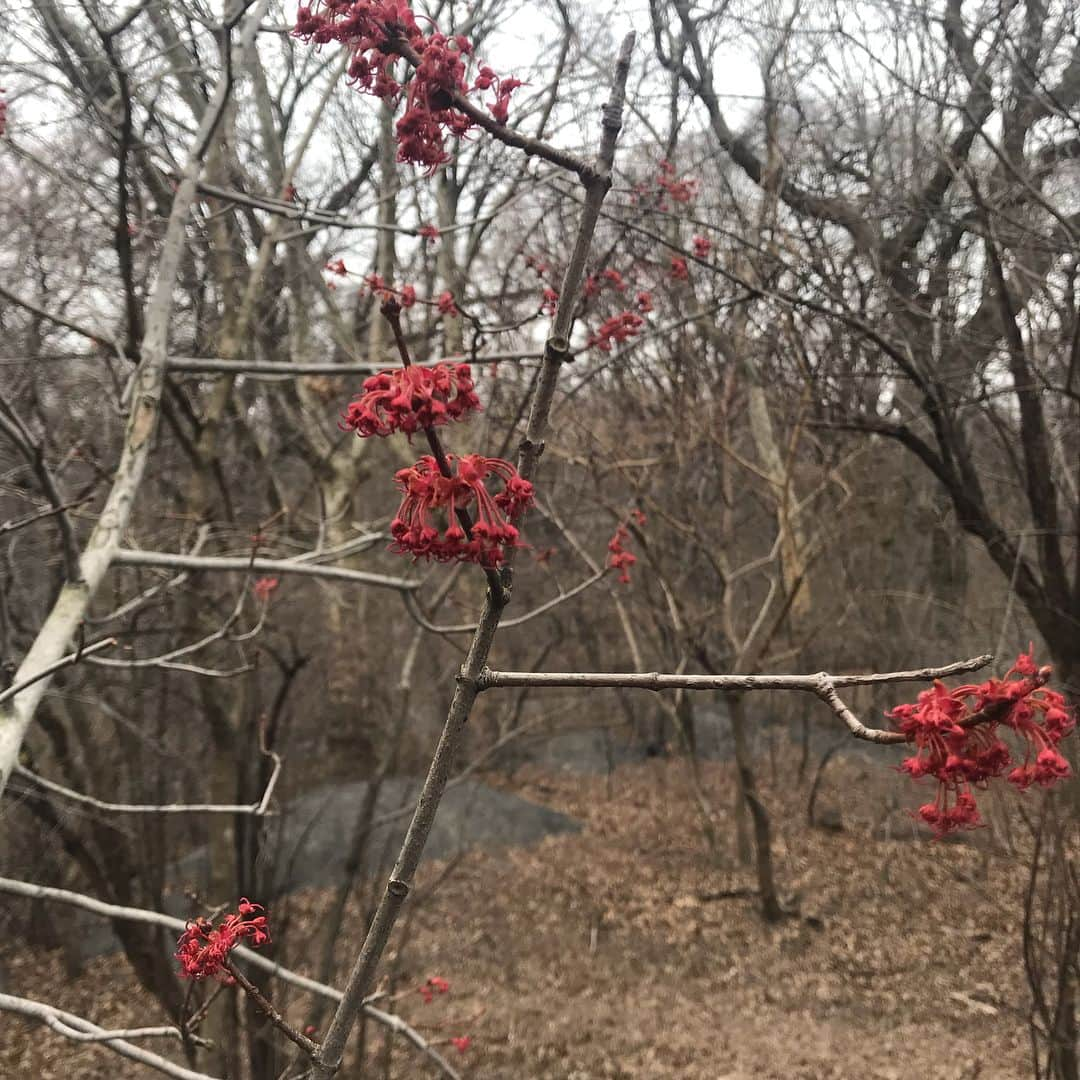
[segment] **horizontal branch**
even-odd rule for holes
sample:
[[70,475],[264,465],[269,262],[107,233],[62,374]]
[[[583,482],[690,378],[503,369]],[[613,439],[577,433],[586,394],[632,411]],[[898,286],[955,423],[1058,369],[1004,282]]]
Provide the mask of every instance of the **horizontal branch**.
[[220,813],[268,816],[265,798],[254,804],[132,804],[108,802],[73,790],[43,777],[21,765],[17,765],[13,771],[15,775],[31,784],[60,797],[103,812],[139,814],[209,814]]
[[49,677],[64,668],[76,664],[83,658],[117,645],[117,639],[113,638],[100,640],[84,647],[79,648],[74,652],[65,656],[36,672],[30,677],[9,687],[0,694],[0,704],[12,699],[28,687],[41,680]]
[[0,1010],[19,1014],[43,1022],[52,1030],[70,1039],[81,1042],[100,1041],[119,1054],[179,1080],[216,1080],[207,1074],[191,1070],[127,1041],[131,1038],[165,1034],[181,1037],[177,1029],[149,1028],[110,1031],[101,1027],[84,1018],[44,1003],[21,997],[0,993]]
[[[112,904],[77,892],[0,877],[0,892],[32,899],[63,903],[102,917],[159,926],[181,934],[187,929],[186,921],[160,912]],[[236,946],[231,955],[293,986],[338,1003],[343,996],[341,991],[284,967],[244,946]],[[453,1080],[461,1080],[460,1073],[418,1032],[399,1017],[365,1003],[363,1007],[365,1015],[398,1034],[440,1068],[443,1074]],[[187,1073],[182,1075],[205,1080],[201,1074]]]
[[[316,363],[260,362],[214,358],[173,357],[167,363],[170,372],[243,374],[255,377],[296,377],[312,375],[343,376],[372,374],[393,367],[391,363]],[[478,364],[542,359],[543,352],[517,352],[483,354],[474,358],[459,355],[442,357],[434,361],[414,362],[416,367],[429,367],[439,363],[474,363]]]
[[855,737],[880,744],[900,743],[907,740],[898,732],[866,727],[839,698],[836,688],[939,679],[980,669],[992,661],[993,655],[987,654],[940,667],[885,673],[834,675],[823,672],[806,675],[683,675],[654,673],[543,673],[496,671],[486,668],[477,680],[477,690],[516,687],[545,688],[637,688],[658,692],[671,689],[702,690],[737,693],[767,690],[812,693],[828,705],[844,723]]
[[638,688],[656,691],[672,689],[714,690],[735,693],[765,690],[817,692],[823,680],[834,687],[844,687],[931,680],[978,670],[992,661],[993,655],[988,654],[940,667],[887,673],[835,675],[826,673],[807,674],[745,675],[679,675],[656,673],[627,673],[615,672],[593,673],[546,673],[485,670],[478,681],[478,690],[509,687],[569,688],[602,687]]
[[131,549],[119,549],[113,557],[113,565],[142,566],[199,571],[293,574],[344,581],[404,592],[416,590],[421,583],[390,576],[298,561],[243,557],[194,556],[175,553],[155,552]]
[[54,506],[50,506],[34,513],[18,519],[11,519],[0,523],[0,535],[18,530],[55,515],[62,514],[87,502],[94,498],[91,493],[80,498]]

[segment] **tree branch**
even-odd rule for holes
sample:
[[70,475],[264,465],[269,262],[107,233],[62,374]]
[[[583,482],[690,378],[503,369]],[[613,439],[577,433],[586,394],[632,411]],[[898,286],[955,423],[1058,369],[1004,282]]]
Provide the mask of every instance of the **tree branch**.
[[179,1080],[216,1080],[210,1075],[188,1069],[127,1041],[128,1038],[167,1034],[180,1038],[180,1032],[174,1028],[151,1028],[111,1031],[103,1028],[79,1016],[37,1001],[0,993],[0,1010],[15,1013],[43,1022],[53,1031],[75,1041],[100,1041],[117,1053]]
[[198,556],[127,549],[119,549],[113,554],[114,565],[159,567],[197,571],[232,572],[253,572],[291,574],[344,581],[407,593],[420,588],[419,582],[373,573],[311,563],[292,559],[286,560],[240,557]]

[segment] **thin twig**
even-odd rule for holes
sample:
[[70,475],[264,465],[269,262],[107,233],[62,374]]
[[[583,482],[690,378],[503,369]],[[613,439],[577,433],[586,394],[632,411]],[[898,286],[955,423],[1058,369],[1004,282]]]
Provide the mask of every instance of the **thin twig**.
[[117,638],[107,638],[79,648],[74,652],[67,655],[54,662],[21,682],[16,683],[0,693],[0,705],[13,698],[27,688],[42,679],[47,678],[64,668],[76,664],[82,659],[108,648],[118,645]]
[[265,996],[261,992],[227,957],[223,965],[260,1010],[277,1029],[309,1056],[314,1055],[319,1045],[292,1027]]

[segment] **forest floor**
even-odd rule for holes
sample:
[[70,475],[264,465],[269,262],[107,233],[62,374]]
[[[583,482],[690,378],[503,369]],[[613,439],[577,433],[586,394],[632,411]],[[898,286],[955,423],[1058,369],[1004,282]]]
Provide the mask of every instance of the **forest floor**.
[[[656,760],[619,767],[610,777],[543,772],[530,765],[499,785],[582,820],[582,832],[549,837],[531,848],[465,854],[451,866],[432,864],[421,873],[417,903],[388,960],[397,994],[391,1006],[435,1042],[466,1034],[472,1042],[465,1054],[443,1047],[464,1076],[502,1080],[622,1078],[705,1080],[1011,1080],[1032,1075],[1020,933],[1025,876],[1023,861],[990,851],[987,832],[973,834],[980,843],[944,844],[917,837],[903,810],[892,812],[893,839],[881,839],[882,810],[900,778],[886,767],[839,760],[830,765],[820,798],[823,807],[843,818],[842,831],[806,826],[807,782],[798,783],[791,769],[763,767],[763,795],[775,818],[777,867],[782,893],[800,914],[772,928],[762,923],[753,898],[738,894],[752,885],[752,875],[730,857],[732,769],[727,763],[704,763],[700,775],[725,851],[710,858],[683,760]],[[145,999],[119,957],[99,958],[76,980],[65,979],[59,957],[35,958],[10,945],[3,949],[10,987],[114,1027],[160,1022],[138,1007]],[[0,1076],[92,1080],[150,1075],[97,1047],[80,1046],[9,1016],[0,1035]],[[399,1045],[386,1068],[381,1035],[369,1041],[369,1052],[381,1065],[363,1075],[403,1078],[430,1075],[417,1056]],[[289,899],[290,937],[319,924],[330,892],[315,889]],[[364,919],[356,908],[340,941],[339,955],[347,956],[359,939]],[[417,989],[431,975],[448,979],[451,991],[426,1004]],[[302,1027],[310,999],[293,998],[287,1012]]]

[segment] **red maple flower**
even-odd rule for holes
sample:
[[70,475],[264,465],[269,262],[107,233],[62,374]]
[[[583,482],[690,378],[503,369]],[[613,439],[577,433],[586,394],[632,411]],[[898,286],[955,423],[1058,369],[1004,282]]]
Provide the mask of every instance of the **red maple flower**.
[[456,305],[453,295],[448,289],[440,294],[437,300],[437,306],[440,313],[449,317],[456,317],[460,315],[460,312]]
[[252,591],[257,599],[262,602],[267,602],[274,590],[276,590],[279,584],[279,579],[276,577],[261,577],[255,581],[252,587]]
[[[511,464],[503,460],[474,454],[456,458],[449,454],[447,460],[451,468],[458,466],[451,476],[443,476],[433,455],[424,456],[412,467],[400,470],[395,476],[395,482],[403,495],[403,501],[391,525],[394,552],[441,561],[470,561],[492,569],[503,562],[507,550],[517,546],[519,532],[512,522],[532,503],[533,485],[521,478]],[[470,532],[466,533],[457,513],[467,510],[472,518]],[[501,481],[503,490],[494,496],[486,485],[492,478]]]
[[648,313],[653,311],[653,304],[652,295],[646,291],[639,291],[636,296],[637,310],[643,314]]
[[[613,536],[608,544],[608,568],[620,570],[618,581],[623,584],[630,584],[629,570],[637,561],[637,557],[625,549],[624,545],[630,538],[630,533],[626,524],[619,524]],[[633,511],[635,519],[640,525],[645,521],[644,515],[639,511]]]
[[4,97],[2,96],[5,92],[4,88],[0,87],[0,138],[4,135],[6,129],[7,119],[7,110],[8,106]]
[[347,274],[347,270],[343,260],[339,258],[338,260],[330,262],[328,261],[325,267],[325,269],[329,272],[339,276],[344,276]]
[[411,285],[405,285],[397,295],[400,303],[403,308],[410,308],[414,306],[417,300],[417,296],[415,288]]
[[545,287],[542,294],[542,299],[541,312],[546,315],[553,316],[556,312],[558,300],[558,292],[551,287]]
[[435,242],[440,238],[440,231],[434,224],[424,224],[418,230],[418,235],[422,238],[428,241]]
[[[1070,775],[1069,764],[1056,748],[1061,739],[1075,728],[1075,719],[1061,694],[1044,687],[1051,673],[1050,667],[1037,667],[1029,653],[1021,655],[1003,679],[992,678],[980,684],[962,685],[951,690],[939,682],[918,696],[917,703],[900,705],[886,713],[918,751],[902,763],[899,769],[916,779],[927,776],[937,778],[939,787],[936,800],[920,807],[917,814],[939,837],[959,828],[974,828],[981,823],[972,790],[985,788],[990,780],[1003,777],[1022,790],[1036,783],[1046,787]],[[1024,761],[1005,773],[1014,764],[1011,751],[998,732],[1003,727],[1011,730],[1025,746]]]
[[624,311],[608,318],[587,340],[586,347],[595,347],[604,352],[610,352],[613,342],[620,343],[639,334],[644,323],[642,317],[631,311]]
[[452,1045],[456,1048],[459,1053],[463,1054],[468,1051],[471,1045],[471,1038],[468,1036],[459,1036],[451,1039]]
[[540,277],[544,277],[550,268],[547,264],[536,257],[528,254],[524,259],[526,267],[531,269]]
[[215,927],[209,919],[199,918],[190,922],[178,942],[178,948],[174,956],[179,962],[182,976],[199,980],[214,976],[231,983],[232,979],[223,966],[232,949],[246,939],[250,947],[258,947],[270,941],[267,919],[262,906],[241,898],[236,913],[227,914],[219,926]]
[[672,200],[679,203],[688,203],[696,197],[698,185],[697,179],[678,179],[673,164],[663,159],[659,164],[660,172],[656,179],[657,185],[669,194]]
[[612,268],[607,268],[602,273],[602,277],[617,291],[621,292],[626,290],[626,284],[621,274],[616,270]]
[[425,34],[406,0],[325,0],[318,11],[307,5],[299,6],[293,35],[320,46],[336,40],[353,52],[346,75],[359,90],[396,105],[402,95],[402,84],[394,77],[393,68],[399,57],[409,55],[416,67],[409,83],[405,111],[396,126],[397,160],[424,166],[429,174],[451,158],[445,148],[446,136],[462,137],[474,126],[468,116],[455,107],[455,97],[463,97],[473,90],[495,88],[496,100],[488,106],[498,123],[506,123],[510,94],[522,84],[515,78],[501,78],[484,65],[470,88],[466,70],[474,48],[465,35],[446,36],[433,27]]
[[[508,118],[510,94],[524,84],[516,78],[509,77],[495,80],[496,84],[496,98],[494,102],[488,103],[488,108],[496,122],[506,125]],[[490,72],[490,68],[484,70]]]
[[418,988],[421,995],[425,1003],[430,1003],[436,994],[444,994],[449,992],[450,986],[448,981],[438,976],[433,976]]
[[685,259],[679,256],[672,256],[670,262],[670,277],[676,281],[689,281],[689,272],[687,263]]
[[699,235],[694,235],[692,239],[694,252],[695,257],[703,260],[708,258],[711,250],[712,244],[709,238]]
[[350,403],[338,426],[343,430],[353,430],[361,437],[383,437],[400,431],[410,436],[419,430],[443,425],[481,408],[468,363],[447,364],[440,363],[429,367],[412,366],[382,371],[364,380],[362,393]]
[[393,294],[393,290],[389,288],[386,282],[379,274],[372,273],[364,277],[364,285],[375,295],[385,299]]

